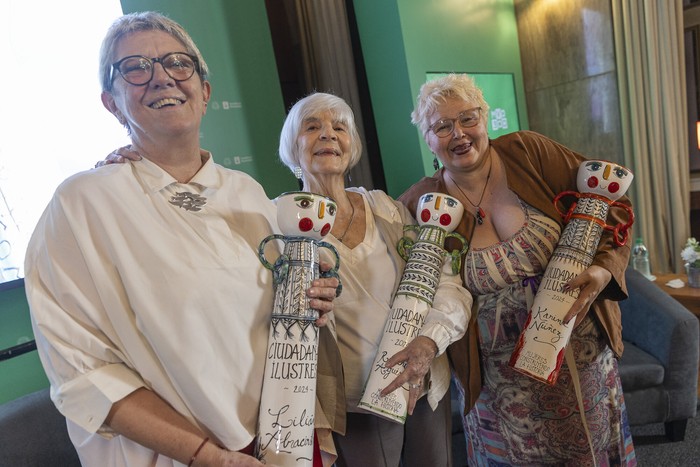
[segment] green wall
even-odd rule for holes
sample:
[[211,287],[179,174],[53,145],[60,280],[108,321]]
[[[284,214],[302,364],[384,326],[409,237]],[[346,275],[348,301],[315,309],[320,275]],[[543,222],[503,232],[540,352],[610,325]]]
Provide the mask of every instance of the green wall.
[[460,2],[453,0],[353,0],[370,90],[388,192],[391,196],[398,196],[422,176],[433,173],[432,164],[433,157],[418,131],[410,122],[410,115],[418,92],[428,72],[505,72],[514,74],[521,129],[528,126],[516,22],[513,0],[468,1]]
[[149,10],[163,12],[183,26],[193,38],[208,64],[211,72],[212,96],[202,125],[201,146],[213,152],[215,160],[226,167],[247,172],[261,183],[270,198],[299,187],[288,169],[279,162],[277,154],[279,135],[285,116],[284,103],[278,76],[264,1],[232,0],[121,0],[124,13]]
[[[227,167],[249,173],[263,185],[269,197],[298,188],[296,181],[287,168],[278,161],[277,152],[279,133],[285,117],[285,112],[264,2],[244,0],[199,0],[195,2],[184,0],[122,0],[123,12],[151,10],[163,12],[184,26],[198,45],[211,70],[212,98],[202,125],[202,147],[213,152],[216,161]],[[35,351],[0,363],[0,403],[13,399],[23,394],[48,386],[48,382]],[[0,348],[6,348],[33,337],[29,320],[28,308],[23,287],[0,291]]]
[[[415,97],[428,72],[455,71],[514,73],[519,104],[520,124],[523,129],[528,126],[525,104],[513,0],[467,1],[456,7],[454,0],[354,0],[358,24],[389,194],[397,196],[422,176],[432,172],[432,157],[417,130],[409,123]],[[121,0],[125,12],[151,9],[164,12],[183,25],[194,38],[211,68],[212,100],[202,128],[202,146],[212,151],[216,160],[223,165],[249,173],[262,183],[270,197],[296,187],[296,181],[277,160],[278,137],[285,113],[263,1],[235,0]],[[0,364],[0,403],[47,385],[36,351]],[[24,287],[0,291],[0,348],[13,345],[31,334]]]
[[[36,350],[0,363],[0,403],[17,398],[22,395],[48,386],[48,381],[44,373]],[[0,290],[0,350],[33,340],[33,336],[24,286]],[[7,288],[7,283],[2,286]]]

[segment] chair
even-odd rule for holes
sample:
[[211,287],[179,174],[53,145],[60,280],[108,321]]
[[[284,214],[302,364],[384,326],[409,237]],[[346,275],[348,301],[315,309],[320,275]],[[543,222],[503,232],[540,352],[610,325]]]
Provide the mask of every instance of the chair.
[[28,394],[9,402],[0,405],[0,466],[25,467],[81,467],[78,456],[68,435],[65,418],[56,408],[50,398],[48,388]]
[[637,271],[628,268],[626,275],[629,298],[620,302],[622,314],[622,332],[625,349],[619,364],[619,369],[630,426],[664,422],[666,436],[673,441],[683,441],[688,418],[696,416],[698,400],[699,325],[698,318],[677,301],[653,284]]

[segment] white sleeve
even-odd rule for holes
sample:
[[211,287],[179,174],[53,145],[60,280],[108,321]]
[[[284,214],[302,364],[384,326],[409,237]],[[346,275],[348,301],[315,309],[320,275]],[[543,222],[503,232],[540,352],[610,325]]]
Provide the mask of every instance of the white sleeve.
[[31,313],[33,329],[41,361],[51,384],[51,396],[60,412],[86,430],[94,433],[100,429],[113,404],[144,384],[141,378],[122,361],[120,350],[104,331],[104,323],[107,322],[102,303],[82,253],[81,245],[75,235],[59,197],[56,195],[40,220],[30,242],[25,263],[25,287]]

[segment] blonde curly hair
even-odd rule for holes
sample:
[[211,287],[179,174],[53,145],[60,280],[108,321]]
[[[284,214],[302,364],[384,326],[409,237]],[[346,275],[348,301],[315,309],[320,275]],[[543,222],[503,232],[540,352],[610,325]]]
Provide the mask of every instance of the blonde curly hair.
[[471,102],[475,103],[477,107],[481,107],[481,115],[484,120],[489,114],[489,106],[483,96],[483,92],[477,85],[472,77],[466,74],[461,74],[451,73],[443,77],[428,81],[421,86],[417,99],[415,110],[411,114],[411,122],[418,127],[425,138],[430,128],[429,118],[436,110],[438,106],[443,103],[449,98],[458,98],[467,102]]

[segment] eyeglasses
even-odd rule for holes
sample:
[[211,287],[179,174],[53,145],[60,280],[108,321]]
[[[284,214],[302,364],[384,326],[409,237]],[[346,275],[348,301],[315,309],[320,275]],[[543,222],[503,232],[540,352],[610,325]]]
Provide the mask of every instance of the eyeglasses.
[[159,58],[149,58],[138,55],[127,56],[112,64],[110,76],[110,84],[116,78],[116,70],[128,84],[138,86],[142,86],[147,84],[153,79],[155,63],[160,63],[168,76],[178,82],[187,80],[192,77],[195,71],[200,72],[199,63],[197,58],[184,52],[171,52]]
[[453,133],[455,125],[455,121],[458,121],[461,128],[470,128],[476,126],[479,122],[481,118],[481,107],[477,107],[461,112],[456,119],[440,119],[430,126],[430,130],[438,137],[447,137]]

